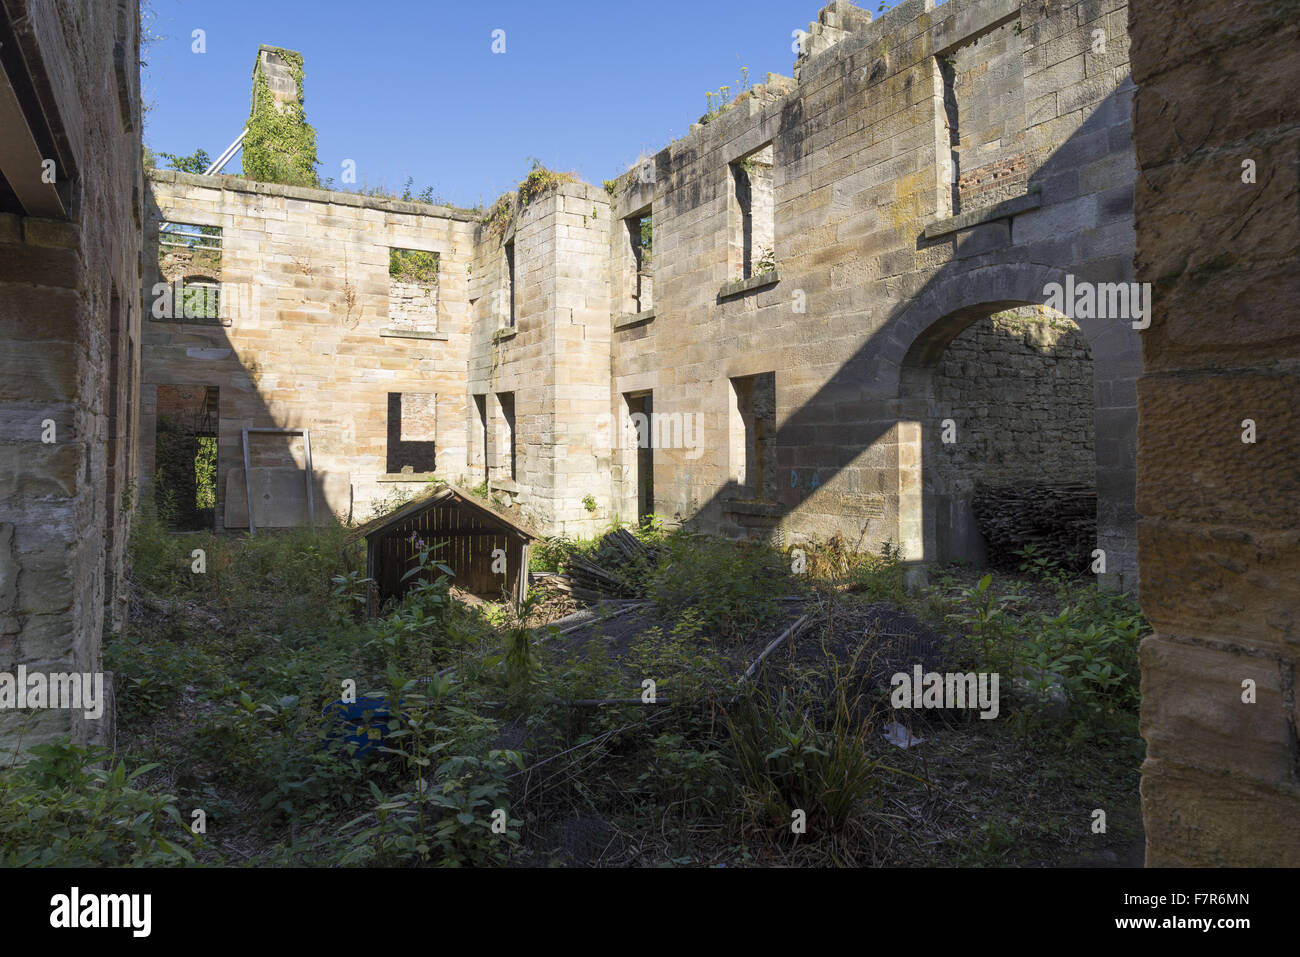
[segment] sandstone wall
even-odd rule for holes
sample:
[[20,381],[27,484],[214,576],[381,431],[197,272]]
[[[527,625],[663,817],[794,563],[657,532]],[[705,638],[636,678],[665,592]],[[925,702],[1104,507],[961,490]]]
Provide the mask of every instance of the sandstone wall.
[[[242,436],[243,428],[310,429],[312,464],[320,488],[316,507],[342,519],[364,519],[397,488],[416,491],[425,477],[389,475],[389,394],[405,394],[407,417],[397,435],[427,436],[427,422],[434,418],[437,474],[456,481],[466,472],[466,373],[470,334],[469,284],[476,224],[470,214],[445,208],[311,189],[261,184],[229,176],[208,177],[159,171],[150,175],[144,283],[146,357],[142,391],[140,483],[146,491],[152,482],[157,387],[163,384],[216,386],[219,390],[218,525],[245,527]],[[220,323],[155,320],[155,283],[176,278],[159,274],[157,248],[160,221],[220,227],[223,317]],[[436,298],[421,305],[437,310],[432,331],[427,315],[417,330],[406,312],[392,316],[392,302],[407,304],[409,289],[389,276],[390,248],[437,251],[440,267]],[[284,463],[305,464],[300,441],[258,436],[254,453],[266,462],[278,446]]]
[[956,424],[958,441],[939,445],[938,467],[950,479],[999,485],[1017,484],[1031,476],[1037,481],[1094,485],[1096,464],[1092,418],[1092,367],[1088,343],[1072,321],[1042,317],[1031,310],[1017,310],[995,315],[971,326],[951,343],[944,352],[935,377],[936,405],[948,411]]
[[1097,464],[1093,419],[1093,365],[1087,340],[1075,323],[1042,307],[1027,307],[993,315],[970,326],[947,346],[934,370],[931,418],[950,418],[954,430],[948,443],[937,429],[924,449],[935,494],[940,550],[944,556],[982,562],[989,556],[971,501],[977,485],[1013,486],[1031,482],[1080,485],[1095,489]]
[[[19,151],[30,148],[34,165],[49,159],[57,175],[50,200],[38,215],[11,194],[0,199],[0,472],[0,671],[100,671],[102,633],[122,625],[125,611],[124,562],[136,431],[140,320],[137,296],[141,222],[141,188],[138,3],[117,0],[98,3],[3,1],[0,48],[5,68],[0,84],[10,83],[25,116],[4,128],[4,179],[13,184],[31,178],[35,168],[8,165]],[[112,743],[112,703],[100,721],[86,721],[81,711],[0,710],[0,763],[9,764],[9,754],[70,731],[82,742]]]
[[[872,546],[891,538],[913,559],[937,557],[934,491],[922,465],[924,440],[940,427],[931,402],[933,365],[949,341],[971,323],[1010,306],[1043,302],[1048,282],[1131,282],[1133,158],[1129,138],[1131,86],[1127,66],[1126,8],[1122,0],[1024,4],[1010,0],[909,0],[870,23],[864,12],[836,2],[822,12],[796,65],[797,84],[777,78],[652,158],[650,176],[638,168],[618,180],[613,221],[651,207],[655,228],[655,309],[649,321],[613,324],[613,394],[652,390],[655,410],[702,415],[705,442],[693,459],[682,449],[655,450],[657,510],[730,535],[772,535],[788,540],[839,533]],[[1096,363],[1092,397],[1099,495],[1099,537],[1114,583],[1135,582],[1135,381],[1140,369],[1137,334],[1126,320],[1079,318]],[[729,379],[766,372],[776,372],[779,502],[763,508],[731,501],[742,491],[729,486]],[[729,265],[733,186],[730,166],[771,143],[774,156],[776,269],[738,284]],[[615,498],[631,499],[615,470]]]
[[[610,281],[606,261],[609,238],[609,198],[605,191],[582,183],[566,183],[518,210],[508,230],[499,236],[486,226],[480,230],[473,282],[474,334],[468,381],[470,395],[482,397],[487,410],[488,460],[493,487],[540,527],[571,536],[592,535],[617,514],[610,500],[611,453],[608,424],[610,400]],[[511,480],[498,399],[501,394],[514,395],[516,452],[515,475]],[[507,245],[512,249],[515,272],[513,327],[507,293]],[[470,402],[472,442],[480,443],[475,401]],[[598,502],[594,513],[582,504],[587,494]],[[481,457],[475,453],[477,481],[484,477]]]
[[[1300,748],[1296,688],[1300,641],[1300,338],[1293,307],[1300,293],[1300,133],[1293,100],[1300,85],[1300,27],[1294,5],[1280,0],[1230,4],[1219,0],[1135,0],[1130,12],[1136,84],[1134,140],[1142,171],[1135,199],[1137,276],[1157,289],[1153,322],[1142,338],[1146,372],[1140,384],[1139,491],[1142,608],[1156,631],[1142,645],[1142,734],[1148,745],[1141,786],[1149,866],[1300,865]],[[1255,423],[1255,442],[1243,442],[1247,418]],[[1255,703],[1244,702],[1244,682],[1253,682]]]
[[[438,376],[440,434],[471,484],[484,480],[543,529],[579,536],[636,513],[637,459],[616,425],[646,392],[657,417],[700,426],[653,452],[655,511],[720,533],[797,540],[840,533],[871,548],[891,539],[913,560],[943,559],[943,491],[927,450],[948,411],[935,398],[933,377],[944,348],[970,324],[1011,306],[1043,303],[1050,282],[1128,282],[1132,277],[1130,98],[1123,0],[1077,0],[1050,5],[1012,0],[908,0],[879,18],[836,0],[811,25],[791,79],[773,77],[616,182],[612,193],[571,182],[512,211],[502,229],[455,219],[460,252],[444,252],[438,314],[446,303],[452,339],[374,351],[373,332],[331,330],[384,309],[377,243],[351,267],[346,239],[358,219],[340,199],[327,212],[304,199],[230,184],[176,198],[167,190],[199,186],[181,177],[159,182],[159,199],[204,224],[229,223],[223,278],[270,289],[285,328],[166,331],[150,381],[175,381],[221,367],[237,406],[221,454],[226,469],[238,448],[234,422],[306,423],[305,390],[327,384],[320,427],[330,470],[354,476],[374,468],[385,431],[374,400],[397,381]],[[1097,369],[1092,384],[1099,534],[1113,582],[1135,581],[1135,385],[1139,362],[1136,334],[1126,319],[1078,317]],[[749,443],[731,413],[738,380],[775,373],[775,434],[763,438],[775,461],[775,488],[757,500],[737,481]],[[628,316],[629,218],[650,214],[654,224],[654,308]],[[331,360],[372,355],[382,373]],[[374,498],[363,479],[345,483],[350,495]],[[283,369],[276,349],[291,349],[298,371]],[[372,304],[343,302],[352,283]],[[337,513],[343,484],[322,492]],[[972,474],[991,466],[970,448]]]

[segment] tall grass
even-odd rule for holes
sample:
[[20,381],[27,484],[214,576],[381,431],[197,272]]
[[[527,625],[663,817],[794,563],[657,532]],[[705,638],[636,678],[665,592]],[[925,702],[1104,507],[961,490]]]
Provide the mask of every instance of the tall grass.
[[798,839],[794,826],[796,813],[801,811],[808,842],[829,838],[835,843],[851,841],[867,829],[884,770],[871,752],[877,723],[875,709],[865,700],[847,671],[836,675],[828,698],[814,700],[810,686],[803,689],[759,684],[751,688],[726,714],[731,752],[741,785],[742,816],[747,827],[777,843]]

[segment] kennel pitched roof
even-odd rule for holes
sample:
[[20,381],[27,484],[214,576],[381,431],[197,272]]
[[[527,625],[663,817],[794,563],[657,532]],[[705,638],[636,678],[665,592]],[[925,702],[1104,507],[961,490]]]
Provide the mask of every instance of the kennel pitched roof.
[[355,529],[348,537],[349,542],[362,538],[369,540],[401,524],[431,508],[453,506],[468,512],[490,525],[496,525],[503,531],[529,541],[542,537],[538,532],[517,518],[492,507],[465,490],[446,483],[422,493],[411,501],[384,515],[377,517]]

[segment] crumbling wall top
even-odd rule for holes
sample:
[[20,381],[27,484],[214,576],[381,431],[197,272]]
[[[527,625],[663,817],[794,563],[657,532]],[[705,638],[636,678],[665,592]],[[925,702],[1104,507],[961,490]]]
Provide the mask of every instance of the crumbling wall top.
[[794,77],[798,79],[803,64],[813,57],[836,45],[847,36],[870,25],[872,21],[872,13],[854,5],[850,0],[833,0],[819,12],[817,20],[809,23],[807,32],[800,38],[799,50],[794,66]]
[[452,207],[367,196],[358,193],[261,182],[234,175],[216,175],[208,176],[169,170],[147,170],[147,177],[150,182],[209,188],[250,193],[363,208],[369,208],[393,213],[428,216],[477,223],[480,217],[475,211]]

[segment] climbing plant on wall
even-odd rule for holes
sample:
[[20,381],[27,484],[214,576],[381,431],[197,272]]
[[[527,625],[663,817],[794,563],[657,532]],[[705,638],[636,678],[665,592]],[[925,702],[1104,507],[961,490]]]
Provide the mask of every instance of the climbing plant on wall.
[[306,122],[303,104],[303,62],[301,54],[289,50],[277,49],[273,52],[288,65],[290,74],[296,85],[297,95],[296,100],[277,103],[262,68],[255,72],[252,109],[243,146],[243,170],[245,177],[256,181],[308,187],[318,186],[316,131]]

